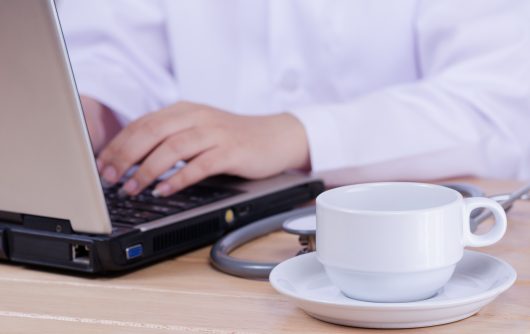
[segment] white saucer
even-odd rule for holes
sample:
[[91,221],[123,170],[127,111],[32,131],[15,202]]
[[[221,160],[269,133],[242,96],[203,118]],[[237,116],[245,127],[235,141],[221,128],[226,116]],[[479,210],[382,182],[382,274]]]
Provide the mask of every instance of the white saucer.
[[492,256],[477,252],[465,250],[463,259],[458,263],[454,274],[450,280],[434,297],[421,301],[405,303],[372,303],[355,300],[344,296],[328,279],[314,252],[298,256],[285,261],[274,268],[270,275],[270,282],[277,291],[293,300],[298,306],[311,316],[324,321],[349,326],[372,328],[409,328],[430,326],[448,323],[466,318],[476,313],[484,306],[510,287],[516,281],[516,272],[509,264]]

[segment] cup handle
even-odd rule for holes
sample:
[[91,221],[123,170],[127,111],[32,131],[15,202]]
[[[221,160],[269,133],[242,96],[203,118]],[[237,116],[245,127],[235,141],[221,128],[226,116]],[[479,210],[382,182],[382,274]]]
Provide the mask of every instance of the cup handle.
[[[492,199],[480,197],[475,197],[473,198],[464,198],[466,219],[467,223],[464,226],[463,240],[464,246],[481,247],[491,245],[499,241],[505,234],[507,226],[507,221],[506,214],[501,205]],[[471,212],[478,208],[485,208],[491,210],[495,219],[495,223],[490,231],[482,235],[478,235],[471,232],[470,219]]]

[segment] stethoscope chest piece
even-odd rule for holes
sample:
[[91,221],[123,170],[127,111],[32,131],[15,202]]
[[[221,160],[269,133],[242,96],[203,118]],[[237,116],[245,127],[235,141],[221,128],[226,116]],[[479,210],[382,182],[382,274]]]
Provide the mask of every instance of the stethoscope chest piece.
[[288,219],[283,223],[282,228],[286,233],[294,234],[299,236],[299,242],[303,248],[296,254],[299,255],[315,251],[316,249],[316,216],[313,214],[303,216],[295,217]]

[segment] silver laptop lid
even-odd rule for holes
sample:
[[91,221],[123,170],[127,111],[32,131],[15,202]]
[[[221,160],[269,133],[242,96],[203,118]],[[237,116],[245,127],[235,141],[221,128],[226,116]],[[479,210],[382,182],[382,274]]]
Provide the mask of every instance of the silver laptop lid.
[[53,0],[2,0],[0,6],[0,211],[22,213],[70,220],[73,229],[77,232],[100,234],[110,234],[112,230],[99,180],[80,104],[68,59]]

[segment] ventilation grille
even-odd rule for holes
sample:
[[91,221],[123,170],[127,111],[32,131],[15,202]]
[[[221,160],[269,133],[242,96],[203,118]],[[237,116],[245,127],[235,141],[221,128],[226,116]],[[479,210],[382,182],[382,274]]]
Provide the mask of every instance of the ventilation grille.
[[209,221],[197,223],[193,225],[176,229],[156,235],[153,239],[153,248],[154,252],[162,251],[171,248],[194,242],[194,241],[208,239],[218,235],[220,227],[219,222],[217,218]]

